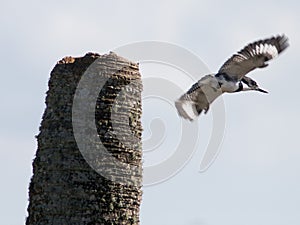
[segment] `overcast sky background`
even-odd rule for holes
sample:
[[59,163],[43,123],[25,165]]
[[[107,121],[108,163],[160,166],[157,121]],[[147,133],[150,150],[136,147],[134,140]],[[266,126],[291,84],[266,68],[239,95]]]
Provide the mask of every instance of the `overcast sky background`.
[[[45,95],[49,74],[56,62],[65,56],[82,56],[88,52],[106,53],[119,47],[135,42],[153,40],[176,44],[192,52],[208,65],[210,71],[217,71],[220,65],[235,52],[251,41],[284,32],[290,39],[290,48],[263,70],[252,72],[250,76],[271,93],[267,95],[259,93],[244,93],[224,96],[226,115],[226,129],[219,156],[211,167],[204,173],[199,173],[199,165],[210,136],[212,121],[211,113],[202,117],[196,122],[201,134],[197,145],[197,149],[190,161],[181,171],[167,181],[154,185],[145,187],[141,211],[141,225],[219,225],[267,225],[300,224],[300,159],[299,136],[300,115],[299,90],[300,78],[299,74],[300,26],[300,1],[222,1],[204,0],[168,1],[86,1],[78,3],[67,1],[11,1],[3,2],[0,11],[0,34],[1,64],[0,103],[1,111],[0,124],[0,175],[1,179],[0,192],[0,212],[1,224],[14,225],[24,224],[27,212],[28,187],[32,173],[32,163],[37,145],[34,137],[38,132],[42,114],[45,108]],[[141,66],[142,76],[167,77],[177,83],[181,78],[180,72],[168,75],[167,69],[161,74],[157,74],[157,67]],[[155,153],[146,155],[145,162],[150,159],[157,163],[164,160],[159,153],[161,149]],[[152,108],[153,114],[164,115],[163,107]],[[144,113],[144,123],[150,122],[149,112]],[[172,142],[172,133],[167,133],[167,143]],[[145,135],[149,135],[148,124],[144,124]],[[173,122],[165,119],[166,130]],[[181,121],[176,116],[176,111],[172,111],[175,122]],[[192,84],[186,83],[182,84],[186,90]],[[168,152],[172,155],[172,148],[165,147]]]

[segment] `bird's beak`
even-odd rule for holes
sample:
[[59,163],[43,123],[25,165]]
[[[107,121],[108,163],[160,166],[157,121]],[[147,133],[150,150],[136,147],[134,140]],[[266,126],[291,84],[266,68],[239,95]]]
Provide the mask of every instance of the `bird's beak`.
[[268,93],[268,92],[262,89],[258,88],[256,90],[264,93]]

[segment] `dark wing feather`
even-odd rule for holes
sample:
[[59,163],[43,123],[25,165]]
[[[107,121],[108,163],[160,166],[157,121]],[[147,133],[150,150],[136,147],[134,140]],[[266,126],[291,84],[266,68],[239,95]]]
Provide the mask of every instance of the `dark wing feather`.
[[218,73],[225,73],[232,77],[233,79],[240,80],[242,79],[244,75],[257,68],[262,68],[268,65],[266,62],[274,58],[283,51],[289,46],[288,42],[288,38],[284,35],[278,35],[278,36],[267,39],[257,41],[249,44],[236,54],[235,54],[224,63],[220,69]]
[[219,84],[216,78],[212,75],[207,75],[202,78],[196,83],[184,94],[174,103],[180,116],[186,119],[193,120],[204,110],[206,114],[209,109],[210,104],[219,96],[222,94]]

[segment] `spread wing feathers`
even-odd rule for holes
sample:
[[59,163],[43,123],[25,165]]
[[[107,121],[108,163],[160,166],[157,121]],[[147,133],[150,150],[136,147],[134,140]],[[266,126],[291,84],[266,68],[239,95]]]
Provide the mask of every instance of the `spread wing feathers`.
[[202,78],[196,83],[184,94],[174,103],[176,107],[179,115],[186,119],[193,120],[204,110],[205,114],[209,110],[209,106],[216,98],[222,94],[219,84],[217,80],[214,75],[207,75]]
[[220,69],[218,73],[225,73],[229,75],[233,78],[237,80],[241,80],[244,75],[256,68],[262,68],[268,66],[266,62],[274,58],[289,46],[288,42],[288,38],[284,35],[278,35],[278,36],[267,39],[257,41],[249,44],[236,54],[235,54],[224,63]]

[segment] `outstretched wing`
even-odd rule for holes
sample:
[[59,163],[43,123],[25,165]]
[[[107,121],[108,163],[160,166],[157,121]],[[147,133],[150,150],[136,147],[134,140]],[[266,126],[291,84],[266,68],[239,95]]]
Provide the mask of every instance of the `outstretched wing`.
[[284,35],[278,35],[278,36],[267,39],[257,41],[249,44],[240,51],[227,60],[222,66],[219,71],[219,73],[225,73],[232,77],[233,79],[240,80],[249,72],[257,68],[262,68],[268,66],[266,62],[274,58],[289,46],[288,42],[288,38]]
[[174,103],[180,116],[191,121],[195,119],[204,109],[205,113],[209,110],[209,106],[216,98],[222,94],[219,84],[215,76],[211,75],[207,75],[202,78],[196,83],[184,94]]

